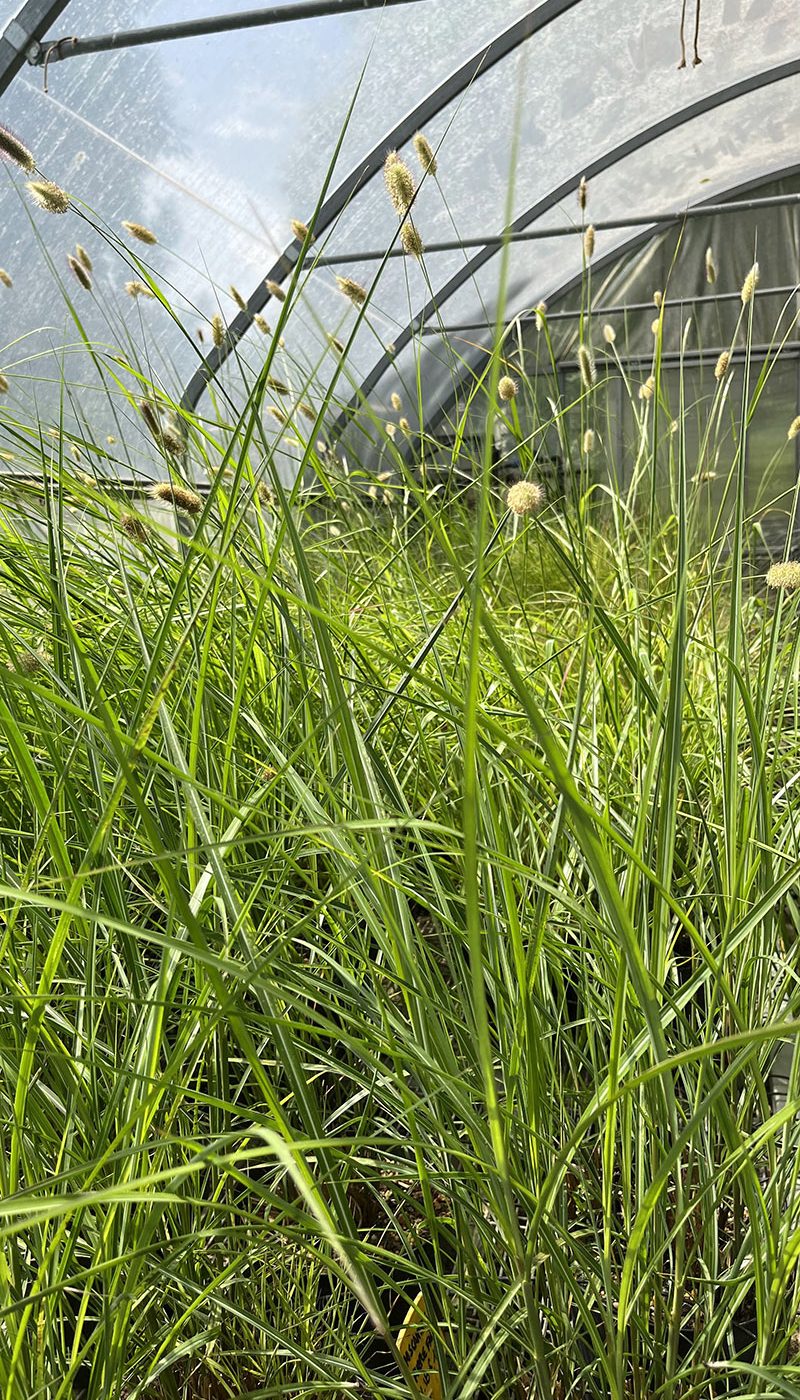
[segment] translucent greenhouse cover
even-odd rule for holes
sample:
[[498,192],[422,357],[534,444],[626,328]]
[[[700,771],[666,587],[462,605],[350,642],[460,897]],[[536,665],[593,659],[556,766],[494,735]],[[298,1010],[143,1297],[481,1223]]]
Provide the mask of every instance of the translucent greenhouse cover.
[[[683,208],[792,168],[800,110],[796,0],[723,0],[702,10],[699,64],[679,68],[679,0],[586,0],[560,5],[554,0],[420,0],[416,3],[71,58],[50,67],[44,92],[42,69],[24,66],[3,96],[0,118],[34,149],[40,170],[68,190],[86,214],[63,221],[31,209],[14,168],[0,171],[0,260],[15,282],[2,296],[2,362],[12,370],[20,409],[57,415],[62,377],[69,384],[77,416],[108,412],[68,309],[54,293],[52,267],[61,276],[92,342],[109,350],[147,340],[149,372],[178,397],[209,349],[193,333],[217,311],[229,322],[237,313],[230,285],[249,298],[291,239],[291,219],[309,220],[327,177],[333,190],[425,99],[440,94],[424,130],[438,154],[438,176],[424,181],[413,216],[426,242],[494,237],[509,223],[532,228],[577,224],[575,189],[583,172],[591,173],[590,216],[595,221]],[[406,344],[410,322],[426,307],[452,322],[494,321],[501,280],[501,253],[481,258],[481,247],[429,253],[424,262],[362,260],[308,272],[285,354],[294,381],[336,368],[325,336],[350,334],[355,314],[335,288],[337,270],[369,286],[380,271],[371,306],[354,339],[339,392],[356,395],[365,384],[375,413],[384,414],[395,389],[416,402],[416,361],[420,354],[427,416],[451,395],[464,369],[453,349],[434,336]],[[121,20],[118,0],[71,0],[48,38],[173,22],[253,6],[198,0],[128,0]],[[580,269],[579,239],[565,236],[511,245],[507,260],[507,315],[549,298]],[[397,236],[397,221],[379,175],[364,182],[316,246],[327,258],[388,249]],[[131,301],[122,288],[132,274],[98,226],[119,232],[123,219],[141,221],[159,234],[156,248],[129,247],[161,280],[176,311],[174,319],[158,302]],[[543,26],[456,91],[453,72],[528,14]],[[256,371],[264,355],[264,339],[250,330],[219,376],[233,400],[241,393],[242,364]],[[76,239],[89,248],[97,272],[91,297],[70,285],[65,256]],[[598,236],[598,256],[621,249],[638,229],[622,227]],[[15,9],[0,0],[0,25]],[[81,384],[71,379],[70,363],[80,363]]]

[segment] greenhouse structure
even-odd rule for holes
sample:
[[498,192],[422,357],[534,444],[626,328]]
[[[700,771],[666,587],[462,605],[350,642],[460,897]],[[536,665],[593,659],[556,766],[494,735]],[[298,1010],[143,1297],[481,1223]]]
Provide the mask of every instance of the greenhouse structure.
[[800,1393],[800,8],[799,0],[226,0],[0,0],[0,1391],[4,1400],[794,1400]]

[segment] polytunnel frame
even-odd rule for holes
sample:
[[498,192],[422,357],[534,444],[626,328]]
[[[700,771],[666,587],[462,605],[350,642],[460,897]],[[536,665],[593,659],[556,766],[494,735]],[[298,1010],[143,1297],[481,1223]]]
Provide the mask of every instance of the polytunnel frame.
[[[577,171],[519,215],[507,228],[506,235],[520,232],[548,213],[577,188],[581,177],[589,180],[603,173],[667,134],[728,103],[800,73],[800,57],[737,81],[673,112],[630,137]],[[412,340],[434,313],[478,271],[506,245],[486,244],[454,274],[393,339],[393,350],[382,355],[362,382],[360,389],[334,424],[334,436],[340,436],[355,412],[389,370],[399,354]],[[638,236],[644,241],[658,231],[659,225],[654,224],[647,233]]]
[[[774,182],[800,176],[800,161],[757,175],[717,193],[714,204],[703,199],[686,207],[693,216],[707,212],[712,216],[748,208],[746,203],[738,205],[734,202]],[[602,272],[645,246],[654,238],[681,224],[686,215],[682,214],[639,231],[592,261],[593,275]],[[677,298],[682,305],[713,304],[728,300],[739,301],[741,292],[737,290],[729,293],[715,293]],[[579,288],[583,279],[583,272],[577,272],[548,292],[549,301],[556,304]],[[445,334],[455,336],[468,332],[493,331],[495,327],[487,323],[431,329],[423,335]],[[478,354],[486,354],[488,347],[471,344],[463,356],[464,362],[470,361],[458,377],[455,392],[473,370]],[[652,307],[653,302],[643,303],[622,303],[617,306],[598,306],[592,314],[607,315]],[[510,316],[504,325],[503,334],[515,323],[522,326],[534,324],[536,316],[535,310],[526,310]],[[727,346],[713,346],[698,352],[699,359],[714,361]],[[775,294],[789,295],[796,287],[767,287],[760,289],[760,295]],[[770,202],[770,207],[777,208],[800,201],[800,193]],[[564,309],[547,318],[551,320],[575,319],[575,309]],[[647,355],[621,356],[625,366],[646,363]],[[436,411],[435,421],[439,421],[449,409],[443,403]],[[560,359],[557,363],[558,370],[574,367]],[[800,437],[797,447],[798,472],[800,470]],[[798,381],[798,403],[800,407],[800,375]],[[665,305],[674,304],[665,296]]]
[[[449,103],[521,45],[578,4],[581,0],[544,0],[483,46],[430,92],[409,112],[360,160],[321,205],[314,222],[315,237],[325,231],[345,209],[353,197],[372,179],[382,171],[387,151],[406,144],[421,127],[441,112]],[[248,299],[246,307],[227,325],[222,343],[206,355],[186,386],[180,401],[181,408],[192,413],[206,389],[251,326],[255,315],[265,307],[271,297],[266,281],[280,282],[286,279],[299,261],[302,243],[295,238],[286,247]]]

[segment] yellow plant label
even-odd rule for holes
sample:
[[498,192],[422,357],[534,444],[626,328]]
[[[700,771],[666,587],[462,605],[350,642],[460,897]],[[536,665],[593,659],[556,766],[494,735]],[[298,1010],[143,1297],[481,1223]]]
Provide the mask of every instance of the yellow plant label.
[[419,1393],[433,1400],[442,1400],[441,1380],[436,1359],[433,1337],[430,1329],[426,1324],[425,1301],[421,1292],[411,1306],[404,1320],[398,1339],[398,1350],[412,1373]]

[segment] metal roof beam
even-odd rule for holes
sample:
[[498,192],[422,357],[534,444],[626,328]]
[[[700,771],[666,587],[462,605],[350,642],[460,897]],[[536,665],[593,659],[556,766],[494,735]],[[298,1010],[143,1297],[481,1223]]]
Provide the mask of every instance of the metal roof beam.
[[[667,309],[684,308],[740,301],[740,290],[735,291],[670,297],[665,294],[662,305]],[[651,297],[648,301],[592,305],[592,317],[616,315],[650,310],[651,314],[657,309]],[[476,322],[453,325],[431,326],[424,329],[422,334],[428,336],[454,335],[479,332],[494,331],[494,323]],[[800,282],[791,285],[775,286],[758,285],[759,301],[771,296],[800,294]],[[580,310],[574,306],[568,309],[547,312],[547,324],[564,320],[575,320]],[[535,310],[529,310],[510,317],[507,325],[523,325],[534,324],[537,319]]]
[[424,0],[295,0],[291,3],[235,13],[227,13],[195,20],[182,21],[86,37],[47,38],[29,48],[26,56],[29,63],[38,65],[55,63],[73,57],[183,39],[315,18],[332,17],[356,11],[365,11],[403,4],[420,3]]
[[[651,145],[661,137],[703,115],[749,93],[774,84],[800,73],[800,57],[753,75],[706,96],[649,126],[581,168],[526,210],[510,225],[509,233],[525,230],[537,219],[545,215],[577,188],[581,175],[589,180],[618,164],[627,157]],[[341,432],[353,411],[378,383],[401,351],[436,313],[440,313],[445,302],[456,292],[496,254],[496,246],[485,246],[461,267],[393,339],[393,351],[382,356],[364,380],[359,391],[335,425],[335,431]],[[643,235],[643,241],[652,234]]]
[[[793,193],[738,203],[688,206],[684,209],[592,221],[595,233],[631,227],[664,225],[709,214],[741,213],[766,208],[800,204],[800,194]],[[506,244],[548,240],[585,234],[586,226],[574,223],[548,228],[511,231],[465,239],[446,240],[425,244],[425,253],[429,254],[473,248],[500,248]],[[397,248],[325,255],[314,260],[314,268],[380,260],[408,256],[403,249]]]

